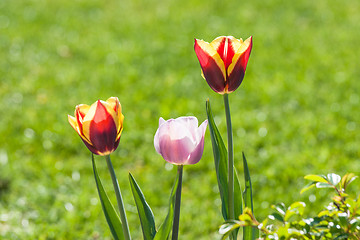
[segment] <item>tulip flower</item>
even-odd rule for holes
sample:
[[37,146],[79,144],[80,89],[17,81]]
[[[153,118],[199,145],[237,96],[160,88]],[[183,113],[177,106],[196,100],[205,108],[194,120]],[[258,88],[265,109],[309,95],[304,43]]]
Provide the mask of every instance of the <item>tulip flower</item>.
[[201,158],[203,153],[204,143],[204,137],[207,126],[207,119],[198,127],[198,121],[196,117],[180,117],[176,119],[170,119],[166,121],[162,118],[159,119],[159,128],[158,128],[154,138],[154,145],[157,152],[168,162],[177,165],[185,165],[196,164]]
[[108,100],[104,101],[99,100],[90,106],[83,104],[77,105],[75,109],[75,117],[68,115],[68,120],[70,124],[77,132],[85,144],[92,153],[99,155],[108,155],[114,151],[115,151],[118,146],[123,128],[123,121],[124,117],[121,111],[121,106],[117,97],[110,97]]
[[199,127],[197,117],[180,117],[176,119],[170,119],[166,121],[162,118],[159,119],[159,126],[154,137],[154,145],[157,152],[168,162],[177,165],[178,183],[175,199],[173,224],[172,231],[172,240],[178,240],[179,226],[180,215],[181,195],[182,184],[183,166],[186,165],[196,164],[202,157],[204,146],[204,137],[208,122],[206,119]]
[[241,38],[237,39],[231,36],[221,36],[209,43],[202,40],[195,39],[194,49],[202,69],[202,75],[205,79],[210,87],[216,92],[222,94],[230,93],[236,90],[240,85],[243,79],[252,47],[252,37],[250,37],[244,41]]

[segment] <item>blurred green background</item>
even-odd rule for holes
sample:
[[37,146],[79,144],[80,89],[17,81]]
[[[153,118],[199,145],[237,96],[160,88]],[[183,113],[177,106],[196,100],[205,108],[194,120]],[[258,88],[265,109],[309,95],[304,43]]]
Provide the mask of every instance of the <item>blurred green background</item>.
[[[290,203],[296,200],[306,201],[310,213],[325,205],[322,201],[328,196],[329,190],[299,194],[300,189],[307,183],[302,177],[307,174],[360,172],[359,130],[360,74],[359,60],[360,48],[360,0],[337,1],[327,0],[309,1],[268,1],[166,0],[158,1],[136,0],[0,0],[0,7],[0,196],[0,239],[111,239],[96,191],[89,152],[67,121],[67,114],[73,114],[75,105],[82,103],[91,104],[97,100],[117,95],[120,99],[125,117],[124,129],[119,148],[112,156],[124,197],[133,239],[142,239],[141,230],[128,181],[128,171],[136,178],[154,211],[158,226],[167,212],[168,198],[176,172],[154,151],[153,140],[160,115],[165,119],[194,114],[201,122],[206,119],[205,100],[210,99],[217,124],[226,140],[225,120],[222,97],[211,90],[201,76],[199,64],[193,49],[194,37],[210,41],[223,34],[246,38],[252,35],[254,43],[243,85],[230,96],[234,134],[236,167],[242,172],[241,151],[245,151],[252,176],[255,202],[255,214],[260,221],[271,213],[270,205],[281,202]],[[185,167],[180,228],[180,239],[220,239],[217,230],[222,221],[209,132],[207,130],[203,158],[197,165]],[[99,171],[114,203],[115,197],[103,158],[97,157]],[[359,190],[354,183],[353,192]]]

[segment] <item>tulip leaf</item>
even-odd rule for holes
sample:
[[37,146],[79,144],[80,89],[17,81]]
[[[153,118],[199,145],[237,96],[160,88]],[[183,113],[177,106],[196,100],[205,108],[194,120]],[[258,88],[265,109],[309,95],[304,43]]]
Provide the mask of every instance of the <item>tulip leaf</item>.
[[175,180],[170,196],[169,203],[169,208],[168,213],[164,221],[161,225],[159,229],[154,238],[154,240],[165,240],[169,238],[170,233],[172,229],[173,223],[174,213],[176,196],[176,192],[179,185],[179,173],[178,173]]
[[97,170],[93,154],[92,153],[92,158],[93,170],[97,188],[100,200],[104,214],[111,232],[115,240],[123,240],[124,236],[122,228],[122,224],[120,219],[114,207],[109,199],[109,198],[105,191],[99,176]]
[[242,208],[243,206],[243,199],[242,192],[238,176],[236,169],[234,167],[234,207],[235,217],[240,216],[243,212]]
[[[242,154],[243,158],[244,175],[245,181],[245,189],[243,195],[244,193],[244,205],[249,209],[251,209],[251,213],[253,214],[253,205],[252,190],[252,186],[251,182],[250,173],[245,155],[244,153]],[[251,226],[247,226],[243,228],[243,239],[249,240],[253,240],[257,239],[259,235],[259,231],[255,228],[252,228]]]
[[[216,125],[213,117],[209,100],[207,100],[206,105],[208,120],[209,127],[212,143],[213,152],[216,172],[219,190],[222,203],[222,213],[224,220],[229,220],[228,211],[228,174],[227,155],[227,151],[224,143]],[[234,169],[234,209],[236,217],[242,214],[242,194],[241,189],[236,170]]]
[[218,184],[220,195],[222,203],[222,213],[224,220],[228,220],[228,200],[227,165],[227,151],[223,141],[214,121],[209,100],[207,100],[206,105],[208,120],[209,127],[212,143],[213,152]]
[[142,228],[144,240],[152,240],[154,237],[156,233],[155,222],[153,213],[150,207],[146,201],[145,197],[142,192],[139,186],[130,172],[129,175],[129,179],[133,195],[137,208]]

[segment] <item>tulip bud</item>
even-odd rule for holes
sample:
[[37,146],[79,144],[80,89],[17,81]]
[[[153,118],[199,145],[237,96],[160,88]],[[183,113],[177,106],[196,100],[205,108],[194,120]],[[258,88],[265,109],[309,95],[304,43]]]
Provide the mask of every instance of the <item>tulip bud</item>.
[[117,97],[112,97],[105,101],[99,100],[90,106],[83,104],[77,105],[75,109],[75,117],[68,115],[68,120],[70,124],[77,132],[90,151],[98,155],[108,155],[114,151],[115,151],[118,146],[123,128],[123,121],[124,117],[121,112],[121,106]]
[[230,36],[225,37],[221,36],[209,43],[202,40],[195,39],[194,49],[202,69],[202,75],[205,79],[210,87],[216,92],[222,94],[230,93],[236,90],[240,85],[244,77],[245,71],[252,47],[252,37],[250,37],[244,41],[241,39],[235,39],[234,37]]
[[168,162],[177,165],[185,165],[196,164],[202,157],[204,146],[204,137],[207,126],[207,119],[198,127],[198,121],[196,117],[180,117],[176,119],[170,119],[166,121],[162,118],[159,119],[159,127],[156,132],[154,139],[154,145],[157,152]]

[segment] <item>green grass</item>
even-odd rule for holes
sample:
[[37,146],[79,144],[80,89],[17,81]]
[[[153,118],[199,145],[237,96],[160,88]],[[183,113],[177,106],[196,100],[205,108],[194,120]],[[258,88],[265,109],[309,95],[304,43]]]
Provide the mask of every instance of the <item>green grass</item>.
[[[155,213],[157,224],[166,216],[167,203],[176,169],[167,170],[165,162],[154,150],[153,139],[160,115],[165,119],[194,114],[201,122],[206,119],[205,100],[210,99],[217,124],[225,140],[226,126],[222,97],[212,92],[200,75],[200,67],[193,49],[194,37],[210,41],[221,34],[245,38],[252,35],[254,44],[244,82],[238,90],[230,96],[237,168],[242,171],[241,151],[245,151],[252,177],[255,202],[255,214],[260,220],[271,213],[270,205],[280,202],[290,203],[299,199],[304,201],[315,211],[324,204],[320,201],[327,196],[327,190],[316,194],[317,201],[309,202],[312,192],[300,196],[299,191],[305,183],[302,176],[309,174],[360,172],[359,78],[360,1],[354,0],[338,2],[325,0],[311,1],[230,1],[170,0],[156,1],[136,0],[130,1],[66,0],[1,0],[0,8],[0,147],[0,239],[112,239],[99,203],[92,171],[90,154],[67,121],[67,114],[73,114],[75,104],[90,103],[116,95],[120,99],[125,117],[124,129],[119,148],[112,156],[123,194],[133,239],[141,239],[141,231],[127,176],[130,171],[139,183]],[[185,167],[180,228],[180,239],[220,239],[217,230],[222,221],[209,132],[206,132],[204,157],[197,165]],[[111,190],[111,180],[107,173],[105,160],[97,156],[99,172],[115,204],[115,196]]]

